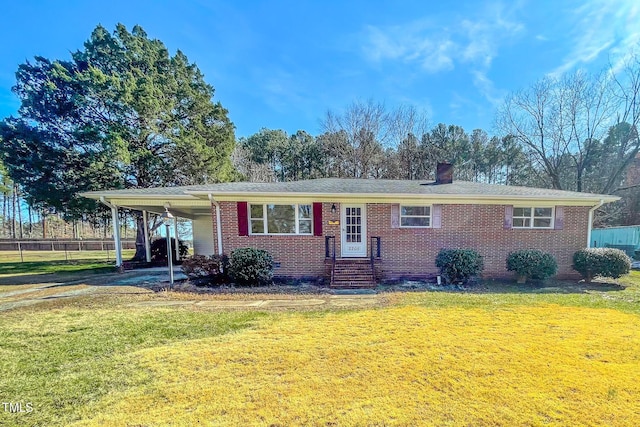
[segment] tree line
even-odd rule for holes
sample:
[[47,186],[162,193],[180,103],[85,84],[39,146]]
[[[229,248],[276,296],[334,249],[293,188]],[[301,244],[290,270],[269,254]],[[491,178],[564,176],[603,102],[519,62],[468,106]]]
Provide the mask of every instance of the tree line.
[[[640,146],[637,128],[640,117],[640,58],[631,52],[627,61],[593,75],[582,71],[543,79],[509,95],[497,112],[493,135],[482,129],[466,130],[454,124],[430,125],[427,117],[414,106],[387,107],[378,101],[355,101],[343,110],[326,112],[317,135],[301,129],[290,135],[283,130],[263,128],[253,135],[237,139],[227,110],[214,99],[214,87],[206,82],[200,70],[180,50],[172,55],[161,41],[150,38],[139,25],[130,31],[119,23],[112,33],[98,25],[84,45],[67,59],[35,58],[19,66],[13,90],[21,102],[18,114],[0,121],[0,155],[4,219],[21,214],[13,198],[19,198],[34,212],[59,216],[68,221],[103,221],[105,210],[93,201],[77,196],[81,191],[213,183],[237,180],[284,181],[324,177],[433,180],[436,162],[452,162],[459,180],[623,195],[625,201],[609,207],[599,221],[612,224],[638,220],[638,183],[630,181]],[[140,222],[139,213],[130,212],[133,219]]]
[[[490,137],[485,131],[478,129],[469,134],[460,126],[439,124],[418,134],[418,128],[413,127],[404,135],[389,136],[380,134],[380,129],[386,129],[390,124],[385,121],[392,120],[398,125],[399,111],[406,113],[412,109],[406,106],[388,113],[383,105],[370,102],[364,103],[353,103],[337,123],[334,113],[328,113],[327,118],[323,123],[324,132],[315,137],[302,130],[290,135],[282,130],[262,129],[254,135],[239,139],[234,156],[234,163],[237,169],[247,180],[267,182],[274,181],[290,181],[320,177],[425,180],[434,180],[436,162],[447,162],[454,165],[456,179],[497,184],[520,185],[535,185],[539,180],[525,152],[513,137]],[[376,124],[364,120],[366,124],[350,130],[341,126],[342,117],[376,109]],[[409,127],[404,121],[405,129]]]

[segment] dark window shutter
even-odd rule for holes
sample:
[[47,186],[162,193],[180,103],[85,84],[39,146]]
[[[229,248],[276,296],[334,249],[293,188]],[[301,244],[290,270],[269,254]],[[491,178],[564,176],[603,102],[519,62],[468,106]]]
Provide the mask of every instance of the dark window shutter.
[[437,204],[432,206],[432,227],[435,228],[441,228],[441,227],[442,205]]
[[562,230],[564,226],[564,207],[560,206],[556,206],[555,208],[555,212],[554,229],[558,230]]
[[513,222],[513,206],[508,204],[505,208],[504,225],[504,229],[510,229],[514,226],[512,226]]
[[238,236],[248,236],[248,202],[237,202],[237,207],[238,229]]
[[394,204],[392,205],[391,206],[391,228],[399,228],[400,226],[400,205],[398,204]]
[[322,203],[315,202],[312,204],[313,214],[313,236],[323,236],[322,217]]

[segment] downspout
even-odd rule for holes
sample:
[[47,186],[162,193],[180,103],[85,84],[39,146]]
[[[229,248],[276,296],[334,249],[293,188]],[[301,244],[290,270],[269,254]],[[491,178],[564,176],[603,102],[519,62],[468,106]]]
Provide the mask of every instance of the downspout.
[[216,208],[216,230],[218,250],[218,255],[223,255],[222,238],[221,215],[220,210],[220,206],[218,202],[214,200],[213,195],[209,192],[208,197],[210,201]]
[[122,257],[120,236],[119,223],[117,213],[117,205],[112,204],[109,202],[107,202],[104,196],[100,196],[99,201],[103,204],[111,209],[112,213],[112,224],[114,243],[114,248],[116,256],[116,267],[120,269],[122,266]]
[[599,203],[589,210],[588,219],[588,223],[587,244],[587,248],[591,247],[592,225],[593,221],[593,217],[594,211],[601,207],[604,203],[604,199],[603,201],[602,199],[598,202]]

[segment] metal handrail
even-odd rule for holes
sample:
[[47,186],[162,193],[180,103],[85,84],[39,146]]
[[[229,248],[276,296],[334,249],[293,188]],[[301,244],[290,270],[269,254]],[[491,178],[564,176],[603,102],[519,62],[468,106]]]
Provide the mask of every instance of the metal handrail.
[[332,240],[332,246],[331,253],[332,265],[330,283],[333,284],[335,275],[336,255],[336,241],[335,236],[325,236],[325,258],[329,258],[330,253],[329,248],[329,241]]
[[[374,281],[376,281],[375,266],[374,260],[377,258],[378,260],[381,256],[381,236],[370,236],[370,261],[372,273]],[[375,246],[376,250],[375,257],[374,256],[374,247],[373,240],[377,241]]]
[[336,255],[336,244],[335,242],[336,240],[334,235],[333,240],[332,259],[332,264],[331,283],[333,284],[335,276]]

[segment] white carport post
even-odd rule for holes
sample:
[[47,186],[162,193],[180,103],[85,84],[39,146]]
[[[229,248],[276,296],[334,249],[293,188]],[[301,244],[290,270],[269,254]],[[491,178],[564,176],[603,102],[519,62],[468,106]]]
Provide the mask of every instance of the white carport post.
[[148,223],[148,212],[146,211],[142,211],[143,215],[144,238],[146,261],[147,262],[151,262],[151,254],[150,239]]
[[223,255],[222,236],[221,215],[220,210],[220,206],[218,202],[214,200],[213,195],[209,192],[208,197],[209,201],[215,206],[216,210],[216,231],[218,247],[218,255]]
[[114,243],[115,247],[116,263],[116,267],[120,268],[122,265],[122,253],[121,249],[120,228],[117,206],[113,204],[111,205],[112,215],[112,223]]
[[178,231],[178,221],[177,216],[174,220],[174,224],[175,246],[175,260],[178,261],[180,260],[179,246]]

